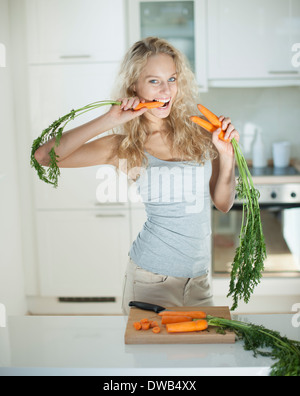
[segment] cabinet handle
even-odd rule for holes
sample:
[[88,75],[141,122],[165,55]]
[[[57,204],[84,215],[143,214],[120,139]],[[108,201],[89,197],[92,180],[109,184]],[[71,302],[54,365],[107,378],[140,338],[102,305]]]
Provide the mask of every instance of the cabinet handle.
[[285,71],[270,71],[267,73],[275,75],[287,74],[291,74],[295,75],[299,73],[297,70],[289,70]]
[[125,214],[115,213],[117,214],[113,214],[109,213],[111,214],[98,214],[97,213],[96,218],[120,218],[125,217]]
[[91,55],[64,55],[60,56],[60,59],[84,59],[91,58]]
[[106,203],[106,202],[103,203],[99,202],[95,202],[95,206],[101,206],[99,207],[104,206],[123,206],[126,204],[123,202],[110,202]]

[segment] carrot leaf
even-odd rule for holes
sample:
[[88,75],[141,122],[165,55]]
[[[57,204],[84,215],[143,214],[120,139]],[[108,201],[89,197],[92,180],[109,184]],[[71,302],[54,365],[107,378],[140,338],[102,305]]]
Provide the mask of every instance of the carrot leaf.
[[231,275],[228,297],[232,295],[233,301],[232,311],[236,309],[238,305],[238,301],[241,299],[248,303],[255,287],[259,284],[262,277],[262,273],[264,269],[264,262],[266,258],[266,247],[265,240],[262,228],[259,203],[259,192],[254,186],[251,175],[244,157],[237,141],[233,138],[232,143],[239,172],[239,176],[236,189],[238,197],[242,202],[243,207],[242,216],[242,224],[239,239],[240,244],[236,250],[234,259],[232,264]]
[[[106,100],[108,101],[101,101],[95,102],[76,110],[73,109],[67,114],[55,121],[41,133],[39,137],[35,139],[32,145],[30,161],[31,165],[35,169],[40,180],[52,185],[56,188],[58,185],[58,179],[60,175],[60,170],[58,166],[58,156],[55,151],[55,148],[59,146],[62,134],[68,123],[77,117],[87,112],[103,106],[112,105],[120,105],[121,102],[112,101]],[[49,152],[50,161],[46,170],[36,159],[34,155],[37,149],[51,139],[55,139],[55,144]]]

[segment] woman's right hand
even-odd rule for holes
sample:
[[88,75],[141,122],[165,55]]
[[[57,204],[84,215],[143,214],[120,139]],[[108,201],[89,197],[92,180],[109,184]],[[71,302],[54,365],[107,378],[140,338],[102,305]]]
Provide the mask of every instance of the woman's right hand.
[[142,101],[137,97],[133,97],[131,98],[127,98],[117,99],[118,102],[121,102],[121,105],[113,105],[107,114],[114,120],[112,121],[118,125],[121,125],[132,120],[133,119],[140,116],[149,110],[147,108],[143,108],[139,110],[135,111],[134,108],[140,103],[146,101]]

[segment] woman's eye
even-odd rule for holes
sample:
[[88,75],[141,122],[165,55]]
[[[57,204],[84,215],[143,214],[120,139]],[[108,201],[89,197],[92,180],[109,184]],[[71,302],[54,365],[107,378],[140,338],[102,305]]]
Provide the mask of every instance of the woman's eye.
[[[159,84],[159,81],[155,79],[153,79],[148,81],[150,82],[148,83],[153,84]],[[176,77],[172,77],[167,81],[170,82],[176,82]]]

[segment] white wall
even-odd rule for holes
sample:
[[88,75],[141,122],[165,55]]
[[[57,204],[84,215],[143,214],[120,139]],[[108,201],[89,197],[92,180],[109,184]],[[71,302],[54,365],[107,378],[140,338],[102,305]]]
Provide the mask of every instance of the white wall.
[[9,10],[9,0],[0,0],[0,42],[5,45],[6,51],[6,67],[0,67],[0,134],[1,138],[0,151],[0,175],[3,175],[0,180],[0,303],[5,304],[7,315],[21,315],[26,313],[26,304],[24,286],[24,277],[22,253],[20,212],[20,192],[18,183],[17,166],[16,139],[14,123],[14,104],[12,78],[11,48],[10,39]]
[[222,115],[229,116],[236,128],[241,134],[241,143],[245,157],[248,159],[252,159],[252,145],[253,141],[250,136],[246,136],[251,129],[246,126],[251,124],[261,128],[268,158],[272,159],[272,143],[281,140],[289,140],[292,144],[292,150],[291,154],[293,158],[300,159],[300,127],[299,120],[300,98],[300,87],[284,87],[280,88],[211,88],[208,93],[201,93],[201,102],[217,114]]

